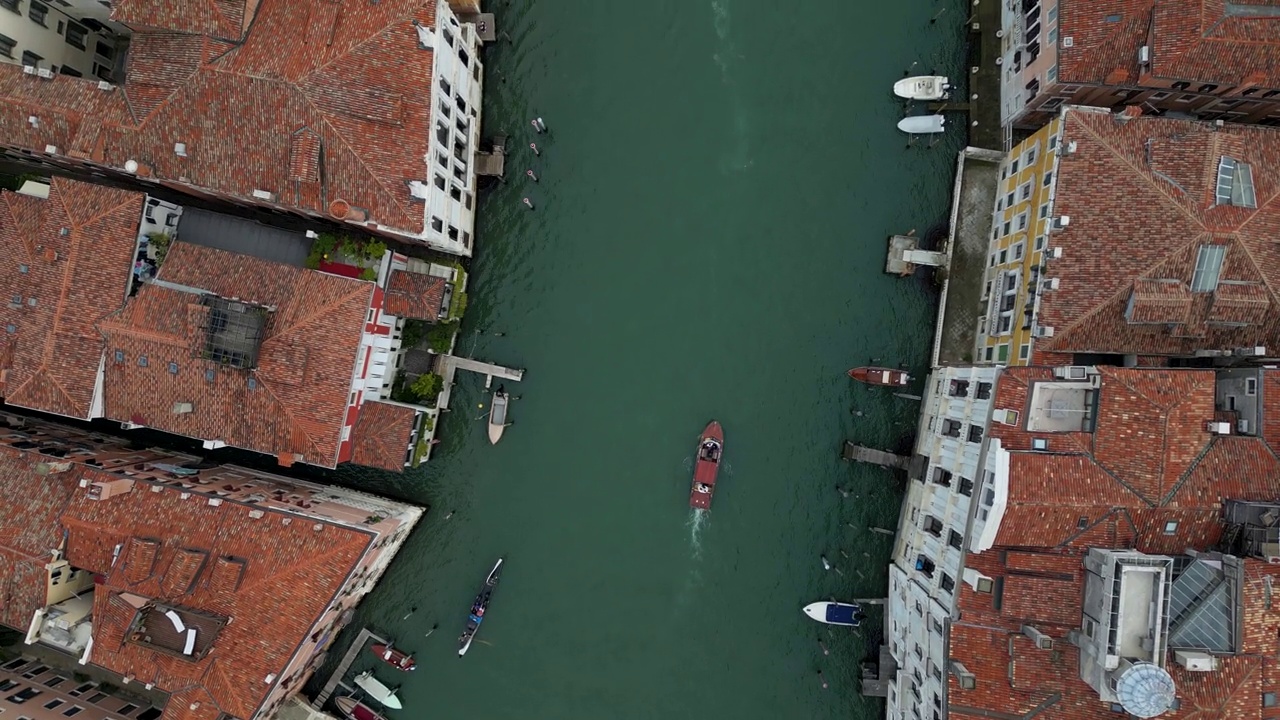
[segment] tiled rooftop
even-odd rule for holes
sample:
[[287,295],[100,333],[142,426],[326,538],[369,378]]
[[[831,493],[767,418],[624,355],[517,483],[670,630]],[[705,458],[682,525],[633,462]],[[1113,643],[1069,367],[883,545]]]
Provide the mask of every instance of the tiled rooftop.
[[360,412],[352,434],[353,450],[351,461],[357,464],[399,472],[404,470],[409,441],[417,416],[417,410],[400,404],[378,401],[365,401],[361,406]]
[[[1068,109],[1062,143],[1075,145],[1075,152],[1062,154],[1057,171],[1053,215],[1070,217],[1068,227],[1050,234],[1047,247],[1062,249],[1062,257],[1049,260],[1045,277],[1059,279],[1059,288],[1042,293],[1036,324],[1054,329],[1053,336],[1036,340],[1037,359],[1045,352],[1102,352],[1147,355],[1191,355],[1197,350],[1260,346],[1280,347],[1280,321],[1274,288],[1280,280],[1280,250],[1274,242],[1280,228],[1280,130],[1227,124],[1224,128],[1185,120],[1145,117],[1124,119],[1104,112]],[[1249,165],[1258,208],[1218,203],[1219,165],[1224,156]],[[1202,246],[1224,247],[1220,271],[1207,291],[1192,286]]]
[[[1078,675],[1079,650],[1065,639],[1069,631],[1080,627],[1086,575],[1081,560],[1089,547],[1132,548],[1149,553],[1181,555],[1189,548],[1208,551],[1222,538],[1222,503],[1227,498],[1272,501],[1280,497],[1280,462],[1264,437],[1209,434],[1204,423],[1214,417],[1214,372],[1209,370],[1128,369],[1101,367],[1095,432],[1029,434],[1019,426],[992,423],[990,437],[1011,453],[1008,505],[993,549],[965,555],[965,567],[997,581],[999,593],[979,592],[966,583],[957,584],[959,617],[952,623],[950,655],[976,676],[976,689],[963,690],[954,676],[948,679],[948,703],[952,717],[992,717],[991,713],[1027,714],[1040,707],[1038,717],[1059,720],[1103,720],[1118,717]],[[1239,656],[1219,656],[1220,668],[1212,672],[1191,672],[1171,661],[1165,664],[1176,684],[1179,708],[1159,716],[1173,720],[1236,720],[1280,717],[1280,708],[1263,708],[1262,692],[1280,692],[1279,641],[1280,607],[1272,607],[1271,584],[1280,577],[1280,567],[1255,559],[1244,560],[1243,633]],[[1006,368],[996,385],[996,407],[1026,411],[1034,383],[1055,380],[1049,367]],[[1052,650],[1039,650],[1021,631],[1028,624],[1056,640]],[[1048,437],[1048,451],[1032,451],[1031,437]],[[1280,379],[1270,370],[1264,376],[1264,392],[1275,383],[1280,395]]]
[[424,273],[411,272],[403,270],[395,270],[391,273],[384,302],[386,312],[397,317],[422,319],[435,322],[439,318],[447,283],[445,279]]
[[0,192],[0,243],[9,250],[10,258],[0,275],[0,340],[7,348],[3,364],[3,394],[7,402],[82,419],[90,418],[96,376],[104,342],[94,323],[122,305],[125,300],[144,195],[54,178],[47,200],[11,192]]
[[75,479],[62,474],[36,475],[34,465],[40,458],[0,445],[0,489],[8,485],[6,497],[12,499],[20,498],[22,502],[0,502],[0,560],[6,570],[0,574],[0,624],[23,629],[29,626],[34,609],[45,605],[47,576],[45,566],[51,559],[47,549],[57,546],[60,535],[58,519],[76,489]]
[[[1071,83],[1104,83],[1112,85],[1143,85],[1142,77],[1147,74],[1162,81],[1183,81],[1200,84],[1272,87],[1280,86],[1280,12],[1271,1],[1232,2],[1228,0],[1174,0],[1156,3],[1152,0],[1063,0],[1059,5],[1060,37],[1073,37],[1072,48],[1060,47],[1060,80]],[[1150,44],[1151,62],[1146,74],[1139,65],[1139,47]]]
[[[371,283],[275,264],[255,258],[180,242],[173,245],[156,278],[164,283],[144,285],[123,310],[98,324],[107,339],[105,416],[191,437],[222,440],[227,444],[273,454],[294,455],[304,462],[330,467],[336,464],[357,356],[374,287]],[[236,370],[204,356],[211,311],[199,295],[166,284],[195,288],[269,309],[253,371]],[[176,406],[190,402],[190,410]]]
[[[252,201],[254,191],[272,192],[279,204],[329,216],[332,203],[367,211],[368,219],[383,227],[418,235],[425,229],[423,205],[411,197],[408,181],[423,179],[431,125],[432,52],[420,46],[416,24],[434,28],[436,3],[432,0],[384,0],[380,2],[313,0],[124,0],[116,4],[114,16],[134,28],[125,84],[111,90],[99,90],[96,82],[64,76],[37,80],[12,64],[0,67],[0,135],[10,144],[40,152],[52,144],[59,152],[121,168],[131,159],[143,165],[152,175]],[[185,144],[185,155],[175,153],[176,143]],[[41,118],[36,127],[27,121],[32,114]]]

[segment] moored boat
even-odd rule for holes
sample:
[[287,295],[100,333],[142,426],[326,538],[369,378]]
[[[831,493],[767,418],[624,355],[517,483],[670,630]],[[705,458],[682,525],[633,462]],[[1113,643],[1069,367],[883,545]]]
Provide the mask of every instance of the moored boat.
[[723,451],[724,436],[720,423],[713,421],[706,426],[699,440],[693,476],[690,500],[690,507],[697,509],[709,510],[711,503]]
[[502,385],[499,385],[493,396],[490,408],[488,427],[488,436],[491,444],[496,444],[500,439],[507,424],[507,413],[509,398]]
[[904,117],[897,125],[898,129],[909,134],[923,134],[940,133],[945,130],[945,117],[939,114]]
[[413,671],[416,667],[416,661],[411,655],[393,647],[393,643],[383,644],[379,643],[371,646],[371,651],[386,663],[397,669],[404,671]]
[[498,583],[500,569],[503,563],[503,559],[499,558],[487,577],[470,610],[466,626],[459,640],[459,657],[465,656],[485,616],[495,588]]
[[383,716],[368,706],[360,702],[353,697],[349,696],[345,696],[334,699],[334,703],[339,710],[349,720],[386,720]]
[[914,76],[901,79],[894,83],[893,90],[894,94],[902,98],[914,100],[939,100],[948,98],[950,87],[948,77],[933,75],[931,76]]
[[816,602],[804,606],[803,612],[812,619],[822,623],[855,627],[860,625],[861,620],[865,617],[861,612],[860,606],[855,603],[844,603],[830,601],[826,602]]
[[386,707],[392,709],[402,709],[403,705],[397,696],[396,692],[373,677],[372,671],[367,671],[354,679],[355,684],[366,692],[370,697]]
[[901,387],[909,384],[910,376],[906,371],[902,370],[871,366],[861,366],[848,370],[848,375],[853,379],[868,384],[895,387]]

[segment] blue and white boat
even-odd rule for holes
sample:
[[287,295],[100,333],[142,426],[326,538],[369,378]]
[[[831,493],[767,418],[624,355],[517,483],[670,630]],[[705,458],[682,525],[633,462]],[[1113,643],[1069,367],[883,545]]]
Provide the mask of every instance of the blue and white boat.
[[853,603],[825,602],[817,602],[806,605],[803,609],[804,613],[812,619],[822,623],[855,627],[859,626],[863,616],[859,604]]

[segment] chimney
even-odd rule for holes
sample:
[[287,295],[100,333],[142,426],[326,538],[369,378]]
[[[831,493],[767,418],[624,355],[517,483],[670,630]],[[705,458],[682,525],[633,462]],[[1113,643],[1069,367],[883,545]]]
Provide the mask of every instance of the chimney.
[[109,480],[92,482],[88,489],[88,499],[96,501],[103,501],[115,496],[130,492],[134,484],[132,479],[122,477]]
[[1212,434],[1221,435],[1231,435],[1231,422],[1210,421],[1206,423],[1206,431]]
[[354,222],[365,222],[368,218],[368,214],[366,210],[353,206],[348,202],[340,198],[332,201],[329,206],[329,214],[336,219]]
[[1116,113],[1116,120],[1123,122],[1135,118],[1141,117],[1143,114],[1142,108],[1137,105],[1128,105]]
[[278,463],[282,467],[290,467],[299,459],[298,454],[290,452],[281,452],[277,454]]

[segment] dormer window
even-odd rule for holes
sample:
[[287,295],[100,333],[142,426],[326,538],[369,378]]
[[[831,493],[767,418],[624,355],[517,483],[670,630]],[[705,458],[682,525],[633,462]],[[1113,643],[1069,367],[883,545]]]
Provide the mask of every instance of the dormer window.
[[1197,254],[1196,263],[1191,283],[1191,292],[1212,292],[1217,288],[1225,255],[1226,247],[1219,245],[1201,245]]
[[1216,205],[1231,205],[1249,208],[1256,208],[1256,198],[1251,169],[1250,165],[1228,156],[1222,156],[1219,163],[1216,190]]

